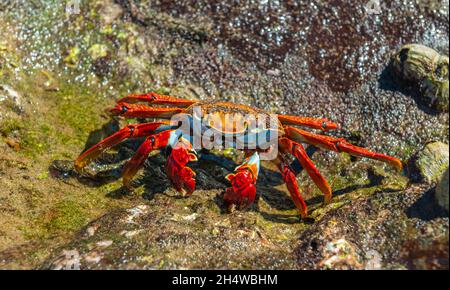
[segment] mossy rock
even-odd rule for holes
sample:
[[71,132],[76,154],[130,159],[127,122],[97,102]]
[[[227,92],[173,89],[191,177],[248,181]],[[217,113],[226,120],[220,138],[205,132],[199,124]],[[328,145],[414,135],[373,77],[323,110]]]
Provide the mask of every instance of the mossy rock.
[[439,181],[443,173],[448,166],[449,162],[449,145],[441,142],[433,142],[427,144],[417,155],[414,159],[413,166],[413,170],[416,170],[417,176],[413,177],[416,179],[427,183],[435,183]]

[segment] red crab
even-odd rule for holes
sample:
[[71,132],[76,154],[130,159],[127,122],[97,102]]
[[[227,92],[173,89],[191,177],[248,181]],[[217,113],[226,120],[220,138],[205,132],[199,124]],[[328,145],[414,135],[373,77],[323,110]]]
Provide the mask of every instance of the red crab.
[[[125,166],[123,173],[123,183],[128,186],[130,181],[143,164],[151,151],[168,147],[172,149],[165,168],[168,177],[178,191],[186,195],[191,195],[195,188],[195,172],[186,164],[198,160],[193,145],[194,131],[191,123],[187,131],[181,129],[182,123],[166,120],[176,116],[182,116],[193,123],[200,111],[200,135],[210,130],[234,137],[239,136],[250,137],[259,134],[277,133],[276,145],[278,150],[273,161],[279,169],[286,184],[293,201],[303,219],[307,214],[307,207],[300,193],[295,174],[288,162],[288,154],[294,156],[323,193],[327,203],[331,200],[332,190],[306,153],[302,143],[310,144],[328,150],[348,153],[355,156],[366,157],[387,162],[399,170],[403,167],[399,159],[370,151],[366,149],[352,145],[344,139],[315,134],[293,126],[303,126],[325,131],[338,128],[337,124],[326,119],[281,115],[276,115],[276,122],[269,124],[270,114],[253,107],[218,101],[193,101],[152,93],[146,94],[130,95],[120,100],[110,113],[128,118],[156,118],[162,121],[129,125],[100,142],[81,154],[75,161],[75,168],[79,171],[104,151],[126,139],[144,137],[145,140],[134,155]],[[249,142],[244,141],[244,150],[246,158],[243,164],[236,168],[234,172],[226,177],[232,183],[223,196],[228,205],[234,204],[239,208],[245,208],[253,202],[256,194],[256,185],[259,169],[260,155],[273,149],[258,145],[249,149]],[[254,117],[253,122],[262,120],[264,127],[255,129],[251,125],[248,116]],[[234,122],[224,122],[231,115]],[[201,139],[200,146],[204,146],[205,139]],[[154,106],[149,106],[141,103],[147,103]]]

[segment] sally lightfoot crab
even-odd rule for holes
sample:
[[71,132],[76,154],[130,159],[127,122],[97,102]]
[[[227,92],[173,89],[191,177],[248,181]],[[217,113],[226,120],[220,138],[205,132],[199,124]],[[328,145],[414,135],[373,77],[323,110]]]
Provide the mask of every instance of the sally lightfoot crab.
[[[127,163],[123,171],[123,183],[128,187],[132,178],[143,165],[150,152],[168,147],[172,149],[165,167],[166,173],[176,190],[188,196],[195,190],[195,172],[188,166],[189,162],[197,161],[196,149],[206,147],[208,142],[225,144],[225,148],[238,148],[245,152],[245,161],[226,177],[232,185],[224,193],[224,201],[229,205],[235,205],[241,209],[253,204],[256,194],[256,182],[258,177],[261,155],[273,155],[272,161],[276,164],[282,175],[292,199],[302,218],[307,217],[307,207],[298,187],[296,176],[288,162],[290,154],[295,157],[324,195],[325,202],[330,202],[332,195],[332,190],[328,183],[319,172],[307,154],[302,143],[313,145],[320,148],[384,161],[401,171],[402,164],[399,159],[371,151],[351,144],[344,139],[312,133],[296,127],[301,126],[325,131],[338,128],[338,125],[326,119],[281,115],[271,115],[261,110],[249,106],[217,101],[194,101],[153,93],[148,94],[130,95],[118,101],[117,105],[110,110],[110,114],[130,118],[155,118],[160,121],[129,125],[100,142],[81,154],[75,161],[75,168],[80,171],[101,153],[128,138],[145,138],[135,154]],[[213,140],[217,135],[224,140]],[[264,126],[253,126],[259,124]]]

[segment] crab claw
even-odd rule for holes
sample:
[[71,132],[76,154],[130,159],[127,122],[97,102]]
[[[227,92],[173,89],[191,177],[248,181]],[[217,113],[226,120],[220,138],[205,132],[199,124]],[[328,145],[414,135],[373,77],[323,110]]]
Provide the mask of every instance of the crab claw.
[[256,194],[256,185],[255,187],[256,180],[248,169],[244,168],[235,173],[230,174],[225,177],[232,183],[232,187],[228,188],[227,189],[224,195],[224,200],[229,206],[234,204],[240,209],[245,208],[252,204],[255,198]]
[[171,154],[168,159],[165,169],[168,177],[171,181],[176,190],[180,192],[184,195],[191,195],[195,189],[196,183],[194,178],[195,176],[195,172],[185,164],[192,161],[197,161],[196,155],[190,150],[183,146],[178,146],[173,148]]

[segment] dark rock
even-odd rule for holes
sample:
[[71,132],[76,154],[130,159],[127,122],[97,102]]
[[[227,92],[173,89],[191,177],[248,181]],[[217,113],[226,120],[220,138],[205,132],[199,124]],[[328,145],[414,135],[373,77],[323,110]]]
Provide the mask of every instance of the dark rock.
[[438,204],[446,210],[448,215],[449,209],[449,169],[447,168],[441,177],[439,182],[438,183],[436,188],[436,192],[435,196],[438,203]]

